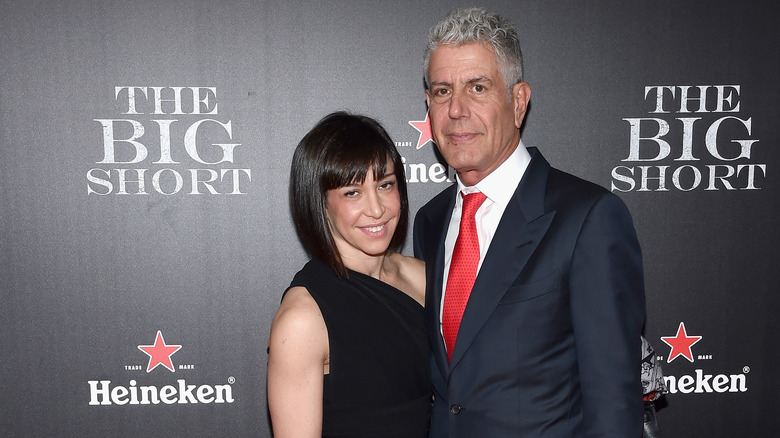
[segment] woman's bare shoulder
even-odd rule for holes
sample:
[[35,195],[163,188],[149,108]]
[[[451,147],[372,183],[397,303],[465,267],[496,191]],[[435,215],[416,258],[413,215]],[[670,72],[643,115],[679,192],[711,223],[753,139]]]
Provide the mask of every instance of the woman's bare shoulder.
[[410,256],[406,256],[402,254],[398,253],[394,253],[394,257],[396,257],[398,263],[401,267],[401,271],[404,276],[415,276],[421,278],[424,282],[425,269],[425,265],[423,261]]
[[408,294],[422,305],[424,305],[425,297],[425,266],[424,262],[413,257],[406,256],[399,253],[393,253],[387,256],[390,258],[398,279],[398,283],[403,287],[397,287]]
[[272,324],[269,344],[272,348],[275,341],[282,342],[296,341],[305,343],[323,339],[327,340],[327,330],[319,307],[305,287],[293,287],[286,292],[278,310],[275,315]]

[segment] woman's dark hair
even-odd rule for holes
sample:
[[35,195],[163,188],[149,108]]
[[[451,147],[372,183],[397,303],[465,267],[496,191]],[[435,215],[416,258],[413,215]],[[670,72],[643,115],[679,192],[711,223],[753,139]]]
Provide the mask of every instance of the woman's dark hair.
[[354,182],[363,183],[370,167],[376,180],[386,174],[388,158],[393,163],[400,199],[400,209],[397,227],[387,251],[399,251],[405,239],[408,225],[408,205],[407,190],[402,159],[389,135],[377,121],[369,117],[341,112],[335,112],[324,117],[305,135],[296,148],[291,165],[289,195],[291,212],[300,240],[309,253],[329,265],[341,276],[347,276],[347,269],[343,264],[330,231],[326,215],[326,197],[329,190],[346,186]]

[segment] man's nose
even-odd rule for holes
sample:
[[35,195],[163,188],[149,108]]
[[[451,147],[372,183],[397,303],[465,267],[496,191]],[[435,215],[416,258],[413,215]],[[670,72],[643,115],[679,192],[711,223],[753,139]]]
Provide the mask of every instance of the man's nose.
[[449,104],[449,117],[455,119],[463,117],[467,117],[469,113],[468,104],[466,97],[461,93],[453,92]]

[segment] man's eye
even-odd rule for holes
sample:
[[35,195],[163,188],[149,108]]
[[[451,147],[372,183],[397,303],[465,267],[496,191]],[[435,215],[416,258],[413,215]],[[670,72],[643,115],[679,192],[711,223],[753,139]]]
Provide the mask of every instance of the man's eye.
[[433,93],[437,96],[446,96],[448,93],[449,95],[449,90],[445,89],[438,89]]
[[486,89],[486,87],[485,86],[480,84],[476,84],[473,88],[475,92],[481,93],[485,91]]

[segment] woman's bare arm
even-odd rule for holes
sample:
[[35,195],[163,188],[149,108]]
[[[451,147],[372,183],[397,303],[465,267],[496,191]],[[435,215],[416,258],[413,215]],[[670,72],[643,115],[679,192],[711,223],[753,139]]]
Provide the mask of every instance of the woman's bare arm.
[[305,288],[295,287],[288,290],[273,320],[269,342],[268,377],[268,401],[274,435],[277,438],[285,438],[322,437],[323,374],[327,371],[328,359],[328,342],[327,329],[317,304]]

